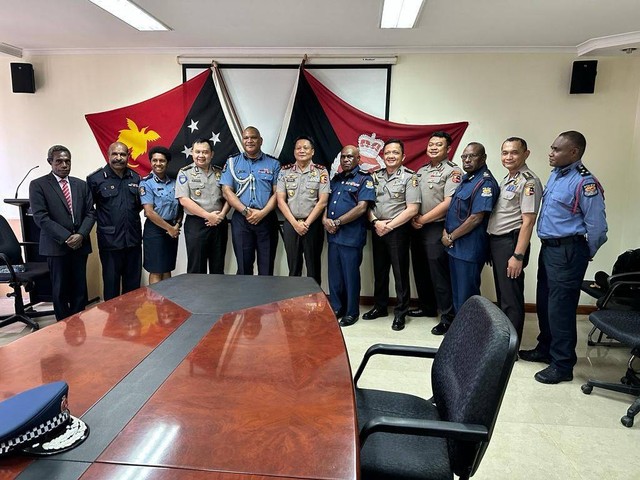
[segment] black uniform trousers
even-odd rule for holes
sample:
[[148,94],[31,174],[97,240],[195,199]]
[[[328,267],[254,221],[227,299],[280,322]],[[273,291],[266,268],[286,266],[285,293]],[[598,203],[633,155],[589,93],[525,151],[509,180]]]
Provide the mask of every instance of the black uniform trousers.
[[530,247],[528,247],[525,256],[522,267],[522,272],[517,278],[513,279],[507,276],[507,269],[509,260],[515,251],[520,230],[518,229],[504,235],[490,235],[490,248],[494,279],[498,304],[500,308],[510,320],[514,327],[518,335],[518,346],[521,341],[525,317],[524,300],[524,281],[525,277],[524,268],[528,265],[530,252]]
[[543,241],[539,257],[536,299],[538,320],[540,331],[537,348],[543,353],[548,353],[552,360],[551,364],[564,373],[571,372],[577,361],[576,349],[577,339],[576,312],[579,300],[581,286],[588,264],[590,255],[588,245],[583,235]]
[[88,302],[88,294],[86,276],[86,269],[88,254],[73,251],[64,255],[56,256],[48,256],[47,261],[49,269],[52,288],[52,298],[56,320],[61,320],[84,310]]
[[410,225],[405,224],[380,237],[373,231],[372,236],[372,242],[374,273],[374,296],[375,306],[383,310],[387,310],[389,298],[389,271],[392,267],[395,282],[397,302],[394,312],[395,316],[404,317],[408,310],[410,295],[409,268],[410,262],[409,254],[410,246]]
[[444,222],[427,223],[419,230],[412,229],[411,240],[411,251],[413,262],[414,276],[420,307],[428,311],[439,309],[442,316],[442,322],[448,324],[453,320],[454,314],[451,285],[451,279],[448,254],[441,240],[444,227]]
[[105,301],[109,300],[123,294],[136,289],[140,287],[142,263],[142,247],[139,245],[132,247],[127,247],[116,250],[100,250],[99,254],[102,266],[103,290],[103,296]]
[[355,247],[342,245],[332,242],[328,242],[328,263],[330,266],[328,273],[330,300],[333,310],[342,315],[357,317],[359,316],[359,306],[361,285],[360,266],[362,262],[363,254],[363,247]]
[[194,215],[187,215],[184,223],[185,241],[187,253],[187,273],[207,273],[208,266],[208,273],[215,274],[223,274],[228,237],[228,223],[225,218],[221,223],[214,227],[205,226],[205,219]]
[[250,224],[242,214],[236,211],[233,215],[231,222],[233,247],[238,266],[237,275],[253,275],[253,267],[257,257],[258,275],[273,275],[278,238],[278,222],[276,212],[272,211],[257,225]]
[[320,217],[309,226],[308,232],[304,235],[300,236],[289,222],[285,220],[283,226],[283,238],[287,259],[289,271],[289,276],[301,276],[303,264],[303,256],[307,271],[307,276],[313,278],[320,286],[321,282],[321,257],[324,240],[324,229]]

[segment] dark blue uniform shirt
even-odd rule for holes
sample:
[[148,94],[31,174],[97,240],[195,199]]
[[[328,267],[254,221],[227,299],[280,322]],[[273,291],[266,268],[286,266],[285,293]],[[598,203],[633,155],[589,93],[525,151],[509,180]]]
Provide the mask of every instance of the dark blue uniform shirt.
[[445,228],[448,233],[452,232],[462,224],[472,214],[485,212],[482,224],[478,226],[468,234],[454,240],[453,247],[448,249],[448,253],[455,258],[469,262],[484,263],[488,257],[488,235],[486,230],[490,214],[499,196],[500,190],[498,184],[486,165],[471,174],[465,174],[452,197],[451,202],[445,220]]
[[108,164],[103,168],[98,170],[87,177],[87,184],[91,190],[96,207],[97,217],[97,234],[99,250],[116,250],[141,245],[142,237],[140,215],[141,206],[139,194],[140,176],[132,170],[127,169],[122,178],[115,174]]
[[600,246],[606,242],[607,227],[603,191],[599,183],[583,165],[580,160],[570,165],[560,168],[554,168],[543,193],[542,205],[537,226],[538,237],[542,239],[550,239],[568,237],[578,235],[586,235],[591,257],[595,255]]
[[263,153],[256,159],[249,159],[243,152],[228,159],[221,176],[220,185],[225,185],[231,187],[241,202],[247,207],[257,209],[263,209],[273,193],[273,187],[277,185],[277,181],[280,170],[280,163],[276,158]]
[[[376,202],[376,193],[371,176],[363,172],[357,165],[352,171],[337,173],[331,181],[331,191],[327,208],[327,219],[337,219],[352,209],[361,201]],[[335,234],[327,234],[327,242],[354,247],[363,247],[366,242],[366,213],[353,221],[340,226]]]

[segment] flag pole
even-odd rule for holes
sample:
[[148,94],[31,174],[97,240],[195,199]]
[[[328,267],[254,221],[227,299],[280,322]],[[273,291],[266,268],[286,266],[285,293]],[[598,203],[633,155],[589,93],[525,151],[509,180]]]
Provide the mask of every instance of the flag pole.
[[274,151],[274,156],[279,157],[283,148],[291,117],[298,87],[299,79],[300,75],[304,69],[304,66],[308,59],[307,53],[302,58],[299,68],[299,71],[293,86],[292,92],[290,98],[283,120],[280,130],[277,137],[275,150]]
[[241,141],[243,128],[233,103],[227,89],[225,81],[219,69],[217,62],[213,60],[211,66],[213,73],[213,78],[215,87],[221,100],[221,104],[226,120],[229,125],[236,144],[241,151],[242,149],[242,143]]

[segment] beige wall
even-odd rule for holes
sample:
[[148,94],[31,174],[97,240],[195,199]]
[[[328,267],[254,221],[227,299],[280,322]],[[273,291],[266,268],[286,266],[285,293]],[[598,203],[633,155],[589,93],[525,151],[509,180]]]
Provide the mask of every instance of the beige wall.
[[[625,249],[639,246],[637,240],[640,233],[635,207],[639,195],[634,180],[640,172],[640,60],[634,57],[604,57],[599,59],[596,95],[568,95],[568,88],[573,57],[561,54],[431,54],[400,56],[392,75],[390,119],[402,123],[441,123],[466,120],[471,123],[463,142],[479,141],[487,147],[490,168],[499,179],[503,173],[498,154],[501,141],[511,135],[523,136],[530,143],[530,166],[546,182],[549,172],[547,157],[548,147],[559,132],[571,129],[581,130],[589,141],[584,163],[597,175],[605,188],[610,237],[588,270],[591,274],[600,269],[609,270],[617,255]],[[73,176],[84,177],[104,162],[83,114],[107,110],[141,101],[168,90],[182,81],[181,69],[173,55],[60,55],[22,59],[33,64],[36,72],[37,94],[11,94],[9,63],[15,59],[0,57],[0,162],[3,174],[0,178],[2,197],[12,196],[17,183],[30,166],[41,165],[30,178],[45,174],[49,169],[45,157],[47,148],[54,143],[66,144],[73,152]],[[373,286],[370,249],[368,245],[363,264],[363,295],[372,295]],[[535,259],[527,271],[526,300],[533,303],[535,287]],[[91,291],[96,294],[100,287],[97,255],[93,255],[90,266]],[[485,269],[483,292],[490,297],[494,295],[489,269]],[[1,204],[0,213],[10,218],[18,216],[15,207]],[[283,274],[287,271],[281,251],[277,260],[276,274]],[[227,272],[236,271],[232,253],[228,249]],[[28,180],[20,191],[21,198],[28,195]],[[534,240],[533,257],[537,256],[539,242]],[[179,260],[179,271],[183,271],[184,257]]]

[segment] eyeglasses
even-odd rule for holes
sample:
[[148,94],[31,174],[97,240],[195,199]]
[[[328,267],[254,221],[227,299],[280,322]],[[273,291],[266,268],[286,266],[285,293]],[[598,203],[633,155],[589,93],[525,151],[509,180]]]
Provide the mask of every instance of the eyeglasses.
[[469,158],[470,159],[476,158],[481,156],[481,154],[462,154],[460,157],[463,161]]

